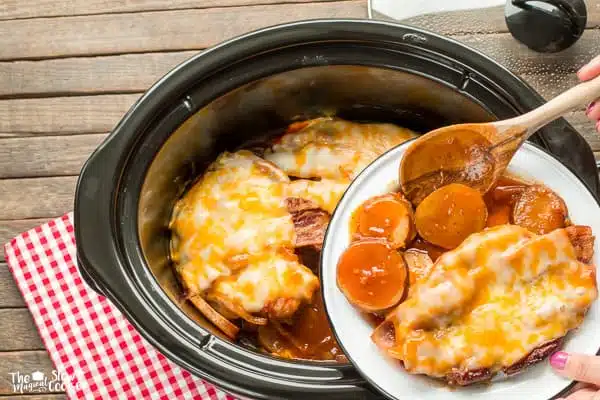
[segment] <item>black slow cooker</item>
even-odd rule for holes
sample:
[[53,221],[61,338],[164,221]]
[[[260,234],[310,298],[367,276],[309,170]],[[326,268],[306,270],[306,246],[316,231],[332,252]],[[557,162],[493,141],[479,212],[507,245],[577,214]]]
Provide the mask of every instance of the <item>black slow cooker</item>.
[[[233,150],[280,130],[292,121],[332,114],[349,120],[391,122],[422,132],[451,123],[488,121],[515,116],[540,105],[543,100],[531,87],[489,58],[450,39],[397,24],[359,20],[318,20],[281,25],[244,35],[207,50],[180,65],[160,80],[137,102],[85,164],[78,182],[75,205],[75,229],[80,272],[89,285],[114,303],[147,340],[171,360],[193,373],[236,395],[249,398],[290,399],[368,399],[378,397],[351,365],[320,362],[287,361],[258,353],[239,344],[229,342],[182,299],[168,259],[168,226],[172,205],[188,185],[223,150]],[[600,188],[593,153],[583,138],[565,120],[559,120],[539,131],[531,140],[560,159],[597,195]]]

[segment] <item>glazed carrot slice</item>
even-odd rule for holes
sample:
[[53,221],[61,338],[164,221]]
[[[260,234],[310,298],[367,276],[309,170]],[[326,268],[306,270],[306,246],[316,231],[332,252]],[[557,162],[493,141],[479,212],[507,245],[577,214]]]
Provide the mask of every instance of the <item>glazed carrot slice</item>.
[[524,227],[537,234],[542,235],[557,229],[565,227],[567,223],[568,211],[563,199],[550,189],[542,185],[532,185],[525,190],[518,199],[513,210],[513,220],[514,224]]
[[387,243],[382,240],[371,239],[352,243],[341,256],[338,263],[337,276],[337,284],[350,303],[365,311],[372,312],[382,311],[394,306],[402,300],[407,285],[408,277],[406,265],[401,255]]
[[447,249],[452,249],[458,246],[470,234],[481,231],[485,227],[487,218],[487,209],[482,196],[478,191],[462,184],[450,184],[435,191],[425,198],[416,209],[415,218],[416,229],[421,237],[431,243]]
[[374,197],[363,203],[355,212],[353,216],[353,225],[354,239],[371,238],[383,238],[387,240],[393,248],[402,248],[415,237],[416,233],[414,225],[414,213],[411,205],[400,193],[388,193],[383,195]]

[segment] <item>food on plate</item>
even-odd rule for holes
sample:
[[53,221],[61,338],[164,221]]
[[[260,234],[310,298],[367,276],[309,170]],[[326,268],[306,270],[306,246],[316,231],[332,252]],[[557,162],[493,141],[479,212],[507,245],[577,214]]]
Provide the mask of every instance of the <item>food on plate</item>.
[[393,248],[402,248],[415,237],[416,233],[414,225],[414,213],[411,204],[399,193],[388,193],[383,195],[374,197],[370,199],[359,207],[353,215],[355,232],[353,232],[355,239],[368,238],[386,238]]
[[514,207],[513,214],[513,220],[515,224],[525,227],[535,233],[540,234],[544,234],[559,228],[565,227],[567,219],[567,208],[562,198],[545,186],[539,185],[532,185],[525,190],[518,198]]
[[425,278],[418,282],[405,301],[387,315],[386,320],[373,332],[373,339],[389,356],[401,360],[407,372],[445,379],[450,384],[463,385],[489,379],[498,372],[513,374],[547,355],[568,332],[581,324],[587,310],[597,296],[595,269],[590,265],[593,241],[590,227],[578,226],[555,230],[544,235],[537,235],[524,228],[513,225],[500,225],[472,235],[457,248],[442,255]]
[[429,273],[434,264],[428,253],[424,251],[414,248],[412,248],[404,252],[403,256],[409,272],[409,287],[413,287],[417,281],[424,279]]
[[400,302],[404,295],[408,276],[406,264],[401,254],[386,242],[375,239],[368,239],[355,242],[351,244],[339,260],[337,276],[337,284],[350,302],[362,310],[370,312],[378,312],[386,310]]
[[319,291],[318,258],[330,217],[350,182],[365,166],[390,148],[416,136],[414,132],[389,124],[360,124],[332,118],[319,119],[294,123],[274,140],[233,152],[223,152],[192,185],[175,205],[170,225],[172,235],[171,256],[176,274],[187,298],[205,317],[229,337],[280,357],[346,361],[332,334],[324,311]]
[[[393,201],[406,199],[403,186],[396,192],[374,196],[357,207],[349,221],[350,243],[338,260],[336,275],[338,288],[374,327],[371,338],[384,354],[399,361],[407,372],[440,379],[453,386],[462,386],[489,380],[498,373],[513,375],[540,361],[561,346],[566,335],[581,324],[590,306],[597,299],[596,272],[592,262],[595,240],[590,227],[571,224],[566,204],[560,196],[542,184],[527,182],[503,175],[485,194],[463,184],[451,183],[440,187],[421,199],[413,197],[414,215]],[[405,234],[409,229],[401,229],[403,242],[397,241],[395,234],[399,220],[403,226],[416,226],[416,235]],[[371,214],[377,215],[369,225],[361,221]],[[375,207],[384,200],[384,206]]]
[[487,215],[487,209],[482,196],[478,191],[462,184],[449,184],[438,189],[426,197],[417,207],[415,214],[416,229],[421,237],[429,242],[446,249],[453,249],[471,234],[480,231],[486,226]]

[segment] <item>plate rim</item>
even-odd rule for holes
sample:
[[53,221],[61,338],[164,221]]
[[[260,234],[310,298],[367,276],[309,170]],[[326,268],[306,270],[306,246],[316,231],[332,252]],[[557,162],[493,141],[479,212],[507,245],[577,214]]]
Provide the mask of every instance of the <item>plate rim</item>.
[[[336,328],[330,315],[330,309],[325,292],[325,285],[321,284],[319,290],[322,297],[326,316],[332,332],[343,353],[347,357],[349,362],[358,372],[365,381],[382,395],[391,400],[402,400],[402,399],[390,393],[378,384],[367,374],[363,370],[353,359],[342,342]],[[343,202],[350,190],[360,178],[370,170],[383,161],[390,153],[398,151],[402,147],[408,147],[416,138],[412,138],[390,149],[383,153],[365,167],[350,183],[341,197],[331,215],[330,223],[332,221],[339,207]],[[600,199],[597,198],[582,178],[573,171],[570,167],[566,165],[556,156],[539,145],[529,141],[527,141],[521,146],[526,147],[531,147],[536,150],[551,158],[568,171],[591,196],[595,203],[600,209]],[[325,232],[321,253],[319,257],[319,276],[323,279],[324,264],[323,260],[332,224],[329,223]],[[548,400],[558,399],[566,394],[576,385],[577,381],[572,380],[561,390],[547,399]],[[600,343],[597,351],[594,355],[600,355]]]

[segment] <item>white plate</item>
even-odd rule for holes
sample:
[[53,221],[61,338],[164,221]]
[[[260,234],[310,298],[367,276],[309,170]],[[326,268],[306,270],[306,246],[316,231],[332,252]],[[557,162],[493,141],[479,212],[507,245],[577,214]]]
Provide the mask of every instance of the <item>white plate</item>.
[[[569,386],[572,382],[555,374],[546,360],[511,378],[494,380],[491,384],[451,389],[429,378],[408,374],[376,347],[370,338],[373,328],[347,300],[336,285],[336,271],[338,259],[349,244],[349,223],[352,212],[363,202],[373,196],[385,193],[397,180],[399,162],[409,143],[404,143],[383,155],[366,168],[349,187],[333,215],[326,234],[321,262],[322,289],[326,310],[336,336],[345,353],[364,378],[391,399],[460,400],[474,399],[499,400],[515,399],[544,400],[551,398]],[[526,179],[541,182],[555,191],[565,200],[573,223],[591,226],[595,236],[600,234],[600,206],[580,180],[556,159],[533,145],[526,143],[516,154],[509,166],[509,172]],[[596,301],[589,311],[581,327],[567,336],[565,351],[596,354],[600,346],[600,306]],[[596,240],[594,260],[595,265],[600,251],[600,240]]]

